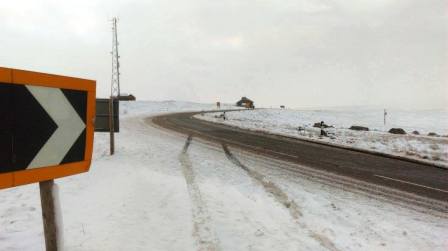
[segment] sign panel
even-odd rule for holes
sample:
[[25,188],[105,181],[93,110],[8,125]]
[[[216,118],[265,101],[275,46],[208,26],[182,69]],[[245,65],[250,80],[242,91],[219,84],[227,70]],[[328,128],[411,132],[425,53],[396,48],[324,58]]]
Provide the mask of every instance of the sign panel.
[[[95,127],[95,131],[98,132],[110,132],[110,122],[109,120],[110,116],[109,109],[109,105],[110,99],[96,99],[96,110]],[[114,128],[114,132],[119,132],[119,100],[117,99],[113,99],[113,116]]]
[[95,111],[95,81],[6,68],[0,68],[0,188],[5,188],[62,177],[88,171],[90,166],[93,144],[94,121]]

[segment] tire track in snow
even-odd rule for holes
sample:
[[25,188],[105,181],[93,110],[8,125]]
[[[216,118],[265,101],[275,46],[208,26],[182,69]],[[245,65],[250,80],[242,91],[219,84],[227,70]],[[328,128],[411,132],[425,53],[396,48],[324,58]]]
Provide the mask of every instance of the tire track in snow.
[[262,184],[263,188],[270,194],[273,195],[276,200],[281,204],[286,207],[291,215],[294,219],[298,219],[302,215],[298,206],[294,201],[289,199],[286,193],[281,190],[276,184],[270,181],[263,175],[255,171],[250,169],[239,161],[240,160],[233,155],[225,144],[221,144],[227,158],[233,163],[248,173],[251,178]]
[[222,144],[222,147],[227,158],[233,163],[242,169],[247,172],[250,177],[258,182],[262,185],[266,192],[270,194],[281,204],[288,210],[291,216],[298,225],[304,229],[308,231],[308,235],[314,239],[327,249],[333,251],[340,251],[329,238],[321,234],[315,232],[309,229],[306,224],[302,223],[298,220],[302,214],[298,205],[292,200],[290,200],[286,193],[274,183],[262,174],[250,169],[245,165],[238,160],[230,151],[226,144]]
[[186,181],[189,194],[190,198],[192,202],[192,212],[194,224],[193,229],[193,235],[196,239],[198,250],[203,251],[216,251],[220,250],[218,238],[216,236],[210,223],[211,219],[204,202],[199,188],[195,180],[195,175],[192,166],[191,161],[188,154],[188,149],[190,145],[193,137],[189,135],[186,141],[182,151],[179,156],[179,160],[182,166],[182,170]]
[[414,194],[408,193],[358,180],[344,176],[326,172],[311,168],[290,163],[284,161],[261,157],[258,155],[250,155],[246,154],[245,157],[250,162],[262,163],[266,167],[270,167],[274,166],[280,169],[283,169],[305,179],[322,184],[328,187],[350,191],[352,193],[395,205],[422,213],[444,218],[448,218],[448,204],[431,199],[425,198]]

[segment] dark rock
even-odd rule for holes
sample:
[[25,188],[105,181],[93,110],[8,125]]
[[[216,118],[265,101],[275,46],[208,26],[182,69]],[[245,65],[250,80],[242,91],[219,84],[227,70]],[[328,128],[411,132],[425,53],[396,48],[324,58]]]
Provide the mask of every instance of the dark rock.
[[412,132],[412,134],[416,135],[420,135],[420,133],[419,132],[415,130],[415,131]]
[[406,134],[406,132],[401,128],[391,128],[389,131],[389,133],[396,134]]
[[353,130],[362,131],[369,131],[369,128],[367,127],[362,126],[358,126],[352,125],[349,129]]
[[427,136],[431,136],[438,137],[439,135],[437,133],[431,132],[427,134],[429,135]]

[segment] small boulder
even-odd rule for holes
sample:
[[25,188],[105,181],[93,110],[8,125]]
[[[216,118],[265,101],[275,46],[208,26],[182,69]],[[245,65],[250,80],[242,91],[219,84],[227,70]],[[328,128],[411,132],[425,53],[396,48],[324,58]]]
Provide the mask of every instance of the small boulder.
[[389,133],[396,134],[405,134],[407,133],[403,130],[405,129],[399,128],[391,128],[389,131]]
[[440,136],[438,134],[434,132],[430,132],[429,134],[428,132],[428,136],[432,136],[436,137]]
[[415,131],[412,132],[412,134],[416,135],[420,135],[420,133],[419,132],[415,130]]
[[353,130],[362,131],[369,131],[369,128],[368,127],[360,126],[352,125],[349,129]]

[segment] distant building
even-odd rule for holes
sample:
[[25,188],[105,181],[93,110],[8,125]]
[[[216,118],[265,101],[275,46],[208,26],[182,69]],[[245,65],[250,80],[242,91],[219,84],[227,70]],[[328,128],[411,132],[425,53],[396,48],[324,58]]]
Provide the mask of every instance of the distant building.
[[246,97],[243,97],[235,104],[240,107],[250,108],[254,108],[254,102]]
[[119,100],[124,101],[135,101],[136,99],[136,97],[135,96],[131,94],[128,94],[124,93],[126,94],[122,94],[116,98]]

